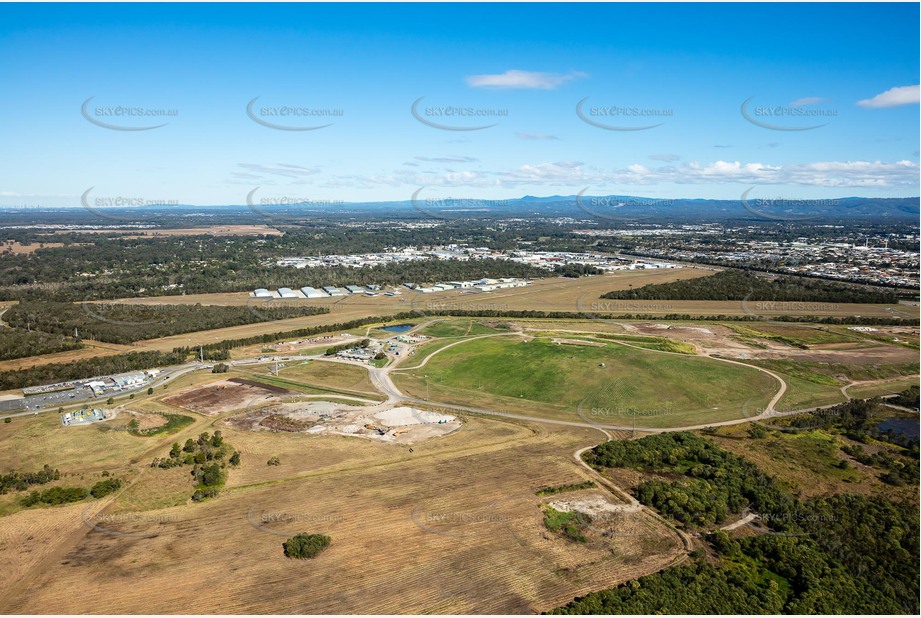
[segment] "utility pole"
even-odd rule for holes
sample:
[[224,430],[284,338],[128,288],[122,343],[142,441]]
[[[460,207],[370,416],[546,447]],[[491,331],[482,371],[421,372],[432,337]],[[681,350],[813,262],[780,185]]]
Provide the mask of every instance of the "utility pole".
[[204,346],[200,345],[200,361],[203,365],[204,362],[203,355],[203,347]]

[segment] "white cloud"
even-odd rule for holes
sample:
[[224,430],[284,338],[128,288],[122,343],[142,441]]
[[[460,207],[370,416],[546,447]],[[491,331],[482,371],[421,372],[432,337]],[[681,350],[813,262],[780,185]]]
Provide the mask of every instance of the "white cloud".
[[667,183],[693,185],[751,184],[853,188],[870,187],[876,188],[915,187],[919,179],[919,164],[908,160],[893,162],[867,161],[819,162],[785,165],[773,165],[762,163],[718,160],[710,163],[690,162],[683,165],[668,165],[657,167],[635,164],[616,169],[598,169],[577,161],[565,161],[528,164],[503,170],[443,171],[421,171],[403,168],[390,174],[340,177],[331,186],[424,186],[488,188],[509,188],[525,186],[552,186],[567,187],[617,185],[647,186]]
[[516,132],[515,135],[518,138],[524,140],[559,140],[560,138],[554,135],[538,133]]
[[469,87],[480,88],[542,89],[552,90],[573,79],[587,77],[587,74],[580,72],[574,72],[567,74],[562,74],[516,70],[509,70],[501,74],[494,74],[472,75],[465,78]]
[[796,100],[790,103],[790,107],[800,107],[809,105],[813,105],[830,100],[825,98],[819,97],[804,97]]
[[866,108],[886,108],[906,105],[919,104],[919,98],[921,98],[921,87],[918,85],[909,86],[895,87],[888,90],[871,98],[858,101],[856,105]]
[[259,164],[239,163],[237,166],[249,171],[248,177],[258,178],[264,175],[270,175],[294,178],[302,178],[316,175],[320,173],[320,168],[311,168],[290,164],[281,163],[274,166],[270,166]]
[[478,161],[478,159],[473,157],[463,156],[426,157],[416,156],[415,159],[420,161],[442,163],[469,163]]

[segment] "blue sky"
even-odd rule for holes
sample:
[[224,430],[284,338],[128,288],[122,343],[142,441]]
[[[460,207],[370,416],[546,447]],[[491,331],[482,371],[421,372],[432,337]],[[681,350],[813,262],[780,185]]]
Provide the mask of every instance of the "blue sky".
[[[120,196],[195,204],[242,204],[254,188],[262,198],[352,201],[407,200],[423,186],[426,197],[510,198],[525,195],[618,194],[736,199],[752,186],[759,197],[914,196],[919,195],[919,5],[907,4],[713,4],[223,5],[0,5],[0,74],[6,95],[0,101],[0,204],[77,205],[87,188],[94,199]],[[111,115],[119,107],[152,110],[153,116]],[[291,128],[331,125],[314,130],[278,130],[260,122]],[[448,107],[478,115],[436,115]],[[279,108],[294,108],[300,115],[279,116]],[[140,132],[119,129],[165,125]]]

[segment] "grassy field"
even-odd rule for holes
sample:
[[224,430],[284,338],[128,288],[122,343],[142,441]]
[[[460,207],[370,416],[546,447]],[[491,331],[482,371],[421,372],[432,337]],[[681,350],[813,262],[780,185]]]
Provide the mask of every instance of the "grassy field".
[[[335,389],[335,391],[344,391],[344,394],[355,394],[379,399],[381,395],[371,382],[367,370],[361,366],[337,362],[329,362],[312,360],[304,364],[295,364],[281,368],[278,374],[280,378],[320,389]],[[254,366],[249,369],[258,373],[268,375],[274,364]]]
[[727,327],[739,334],[740,339],[767,339],[794,346],[810,347],[819,345],[848,343],[857,344],[862,343],[860,338],[837,332],[825,327],[794,325],[764,324],[751,324],[741,325],[726,323]]
[[471,336],[501,332],[502,330],[489,327],[483,324],[481,320],[446,320],[437,322],[422,329],[419,333],[433,337],[445,338]]
[[896,394],[905,390],[910,387],[919,385],[919,376],[910,377],[890,380],[883,382],[872,384],[857,385],[847,389],[848,395],[853,398],[867,398],[885,395]]
[[[408,453],[406,449],[357,440],[226,432],[227,441],[244,446],[243,463],[219,498],[200,504],[167,505],[140,514],[114,510],[104,527],[119,534],[90,533],[72,506],[42,511],[59,517],[43,519],[35,532],[46,544],[26,558],[27,541],[8,543],[1,552],[15,565],[0,596],[0,611],[34,613],[51,606],[64,613],[95,611],[118,613],[183,611],[205,613],[538,613],[578,595],[663,568],[680,555],[680,545],[673,533],[649,520],[639,522],[640,536],[614,537],[602,547],[587,547],[547,533],[543,525],[537,488],[583,481],[585,472],[571,457],[573,449],[596,442],[598,433],[587,429],[534,429],[495,420],[473,419],[461,432]],[[291,561],[282,556],[281,541],[301,531],[326,533],[333,539],[328,550],[312,561]],[[149,488],[169,495],[174,470],[150,470],[116,502],[141,506],[141,494]],[[17,537],[36,525],[17,515],[6,530]],[[277,451],[283,465],[267,468],[262,458]],[[206,584],[220,593],[201,594]]]
[[646,351],[611,343],[598,347],[552,343],[549,339],[526,340],[501,337],[473,339],[435,354],[423,368],[393,373],[396,384],[405,392],[422,398],[527,415],[573,420],[589,420],[597,423],[646,427],[680,426],[743,418],[742,406],[747,401],[763,407],[779,387],[776,380],[758,371],[707,359]]
[[[916,375],[918,371],[918,363],[875,364],[847,363],[835,363],[803,361],[784,359],[749,360],[751,364],[805,379],[818,384],[835,385],[841,386],[850,381],[858,381],[887,379],[909,375]],[[859,354],[854,356],[854,361],[860,361]]]
[[794,433],[782,432],[771,432],[766,438],[750,440],[747,436],[748,424],[729,427],[720,427],[716,436],[707,436],[722,447],[753,462],[767,473],[778,478],[794,493],[806,498],[846,492],[850,493],[898,495],[908,499],[916,499],[917,489],[909,486],[895,487],[881,482],[878,477],[879,471],[855,462],[847,469],[841,469],[837,465],[841,460],[848,459],[840,450],[841,445],[853,443],[844,437],[820,430]]

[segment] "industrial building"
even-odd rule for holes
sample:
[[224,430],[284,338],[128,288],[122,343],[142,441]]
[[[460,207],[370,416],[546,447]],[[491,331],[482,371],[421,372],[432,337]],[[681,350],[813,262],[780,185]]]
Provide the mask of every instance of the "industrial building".
[[297,298],[299,297],[291,288],[283,287],[278,290],[280,298],[286,299]]
[[302,294],[307,298],[321,298],[328,297],[328,294],[320,290],[318,290],[312,287],[302,287],[301,290]]
[[257,298],[272,298],[273,296],[270,291],[264,288],[259,288],[254,291],[254,296]]
[[345,296],[346,292],[334,286],[325,286],[321,289],[325,292],[330,296]]
[[140,384],[145,381],[147,375],[143,372],[132,372],[130,373],[120,374],[111,376],[111,378],[114,382],[116,388],[123,388]]

